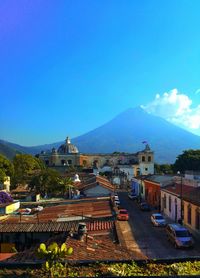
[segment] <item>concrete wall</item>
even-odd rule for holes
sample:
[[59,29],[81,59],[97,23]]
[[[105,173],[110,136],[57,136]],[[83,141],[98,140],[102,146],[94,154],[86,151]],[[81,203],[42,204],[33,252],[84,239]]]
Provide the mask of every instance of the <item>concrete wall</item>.
[[[177,196],[166,192],[161,190],[161,211],[167,216],[176,222],[181,218],[181,201],[179,197]],[[171,196],[171,210],[170,212],[169,205],[169,199]],[[164,206],[164,200],[166,197],[166,209]]]
[[[184,200],[183,202],[184,210],[184,225],[185,225],[192,230],[192,231],[196,237],[198,237],[199,240],[200,238],[200,229],[196,229],[196,212],[197,210],[200,211],[200,206],[196,205]],[[191,209],[191,223],[192,224],[188,223],[188,209],[189,205]]]
[[6,205],[6,204],[2,207],[0,207],[0,214],[9,214],[15,212],[18,208],[19,210],[20,204],[20,202],[18,201],[16,201],[12,203]]

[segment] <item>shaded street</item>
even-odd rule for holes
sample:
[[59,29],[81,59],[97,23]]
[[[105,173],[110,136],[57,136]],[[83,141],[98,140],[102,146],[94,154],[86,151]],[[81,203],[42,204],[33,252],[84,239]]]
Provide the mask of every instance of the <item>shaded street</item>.
[[153,259],[157,258],[175,258],[194,257],[199,256],[200,252],[200,247],[199,243],[195,242],[195,247],[192,249],[175,249],[171,242],[168,242],[166,235],[165,228],[155,227],[151,224],[150,218],[151,214],[156,211],[145,212],[141,211],[137,202],[129,199],[126,192],[119,192],[118,194],[122,207],[127,209],[129,213],[130,218],[127,224],[121,221],[120,224],[121,229],[130,229],[132,232],[132,237],[129,236],[128,240],[131,242],[127,242],[127,246],[130,250],[134,250],[136,252],[141,253],[149,258]]

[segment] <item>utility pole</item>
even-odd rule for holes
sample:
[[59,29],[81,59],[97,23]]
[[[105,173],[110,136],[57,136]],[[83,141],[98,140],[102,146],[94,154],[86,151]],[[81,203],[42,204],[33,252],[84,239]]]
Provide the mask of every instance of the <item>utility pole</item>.
[[180,177],[180,207],[181,205],[180,212],[180,221],[179,221],[182,226],[183,220],[183,182],[182,175],[179,170],[177,173]]

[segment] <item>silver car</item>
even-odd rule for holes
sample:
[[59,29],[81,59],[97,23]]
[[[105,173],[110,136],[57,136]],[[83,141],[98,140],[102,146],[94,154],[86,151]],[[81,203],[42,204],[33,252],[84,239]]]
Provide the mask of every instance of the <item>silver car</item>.
[[179,224],[173,223],[175,224],[168,224],[166,228],[166,231],[168,240],[172,242],[175,248],[187,248],[192,247],[194,246],[194,242],[191,234],[187,229]]
[[166,221],[162,215],[163,214],[157,213],[155,213],[151,215],[151,221],[153,225],[158,227],[162,227],[166,226]]

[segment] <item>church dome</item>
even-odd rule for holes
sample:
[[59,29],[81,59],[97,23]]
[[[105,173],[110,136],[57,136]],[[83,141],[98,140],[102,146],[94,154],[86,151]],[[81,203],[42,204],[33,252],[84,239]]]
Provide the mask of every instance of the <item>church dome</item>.
[[69,138],[70,137],[67,137],[64,144],[61,145],[58,149],[58,153],[61,154],[74,154],[79,153],[78,149],[75,145],[71,144],[71,142]]

